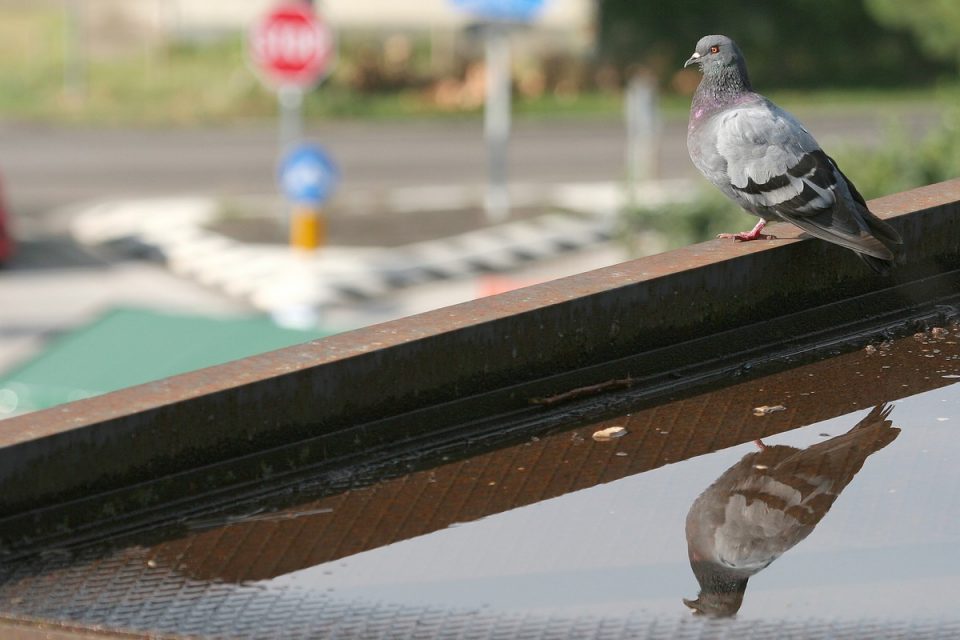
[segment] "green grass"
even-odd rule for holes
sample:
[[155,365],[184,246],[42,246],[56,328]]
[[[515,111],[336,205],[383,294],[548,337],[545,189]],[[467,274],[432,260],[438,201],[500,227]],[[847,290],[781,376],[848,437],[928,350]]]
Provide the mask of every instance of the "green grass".
[[[202,44],[175,43],[164,46],[129,45],[123,54],[87,53],[80,91],[72,91],[65,81],[65,14],[56,8],[0,8],[0,117],[7,121],[34,121],[66,124],[187,126],[274,118],[277,109],[276,98],[259,80],[247,65],[242,34]],[[436,107],[421,89],[361,94],[348,88],[336,73],[321,88],[308,94],[304,113],[311,119],[350,118],[454,118],[477,117],[481,110],[451,111]],[[960,103],[960,84],[929,88],[869,90],[830,90],[819,92],[774,92],[771,97],[791,110],[829,110],[834,112],[868,108],[889,112],[893,118],[901,109],[919,105]],[[517,99],[513,109],[519,118],[622,117],[623,97],[615,92],[592,92],[568,96],[544,95],[535,99]],[[665,119],[676,120],[686,118],[690,96],[667,95],[661,99]],[[341,41],[341,67],[346,73],[350,66],[348,47]],[[427,57],[418,50],[418,59]]]
[[241,36],[203,46],[177,44],[164,47],[136,47],[121,54],[87,53],[82,68],[82,81],[71,87],[65,79],[65,41],[66,25],[63,13],[55,10],[22,8],[0,10],[0,115],[6,119],[62,122],[164,124],[192,124],[268,115],[275,111],[275,100],[247,67]]

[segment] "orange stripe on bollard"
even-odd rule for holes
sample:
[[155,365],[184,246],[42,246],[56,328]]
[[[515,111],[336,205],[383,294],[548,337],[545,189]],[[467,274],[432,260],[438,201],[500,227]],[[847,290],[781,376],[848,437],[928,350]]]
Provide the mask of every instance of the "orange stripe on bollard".
[[313,250],[318,248],[326,243],[326,222],[321,210],[305,207],[296,207],[292,210],[290,225],[290,241],[291,247],[296,249]]

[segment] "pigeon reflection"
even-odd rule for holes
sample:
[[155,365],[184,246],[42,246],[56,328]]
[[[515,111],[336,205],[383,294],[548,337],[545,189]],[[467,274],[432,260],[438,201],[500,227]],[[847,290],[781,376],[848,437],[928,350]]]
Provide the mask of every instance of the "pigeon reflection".
[[767,446],[757,440],[759,450],[748,454],[723,474],[695,500],[687,516],[686,533],[690,565],[701,587],[697,600],[682,600],[695,613],[718,617],[733,616],[741,606],[748,579],[809,535],[829,510],[838,496],[860,470],[868,457],[891,443],[901,432],[887,419],[892,408],[882,403],[846,433],[801,450],[787,446]]

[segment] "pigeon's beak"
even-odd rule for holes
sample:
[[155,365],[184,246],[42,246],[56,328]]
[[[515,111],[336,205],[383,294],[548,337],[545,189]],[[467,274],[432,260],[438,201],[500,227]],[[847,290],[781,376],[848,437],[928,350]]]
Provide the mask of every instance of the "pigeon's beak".
[[698,63],[701,57],[701,54],[694,52],[690,58],[685,62],[684,67],[685,68]]

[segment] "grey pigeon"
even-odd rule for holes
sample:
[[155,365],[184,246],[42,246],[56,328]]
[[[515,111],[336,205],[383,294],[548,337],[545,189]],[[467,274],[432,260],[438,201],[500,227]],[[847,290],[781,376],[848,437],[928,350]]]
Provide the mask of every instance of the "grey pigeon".
[[724,35],[709,35],[700,39],[694,52],[684,66],[698,65],[704,74],[692,101],[688,127],[688,151],[695,166],[717,188],[747,211],[761,218],[751,231],[717,236],[745,241],[771,237],[760,233],[768,220],[779,219],[794,224],[813,236],[851,249],[878,273],[885,273],[897,257],[901,237],[893,228],[870,212],[862,195],[797,119],[752,89],[743,55],[734,41]]
[[701,588],[698,599],[683,602],[697,613],[717,617],[733,616],[741,606],[748,579],[809,535],[829,510],[841,492],[861,469],[867,458],[896,439],[900,432],[888,418],[892,407],[880,404],[846,433],[801,450],[787,446],[767,446],[758,440],[759,451],[749,453],[723,474],[694,501],[686,518],[686,534],[690,564]]

